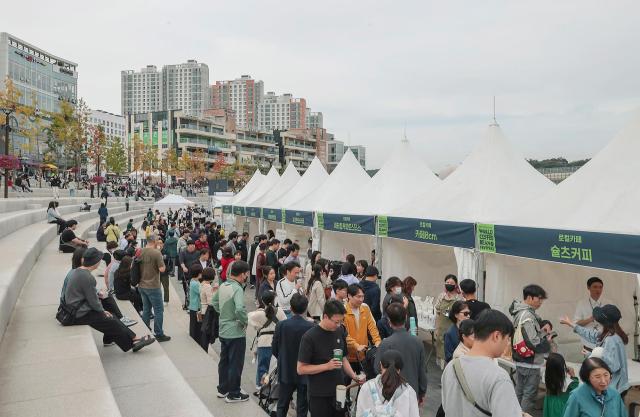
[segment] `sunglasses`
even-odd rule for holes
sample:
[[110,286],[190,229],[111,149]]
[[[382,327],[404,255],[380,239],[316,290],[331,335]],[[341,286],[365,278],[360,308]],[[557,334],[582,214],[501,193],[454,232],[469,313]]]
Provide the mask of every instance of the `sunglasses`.
[[461,312],[461,314],[462,314],[466,317],[470,317],[470,315],[471,313],[467,311],[465,312]]

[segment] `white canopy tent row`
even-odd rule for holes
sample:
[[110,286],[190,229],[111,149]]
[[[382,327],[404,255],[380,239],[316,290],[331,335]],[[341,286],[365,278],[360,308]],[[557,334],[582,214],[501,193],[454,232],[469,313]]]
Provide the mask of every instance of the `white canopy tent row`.
[[[346,195],[360,189],[370,180],[369,176],[356,159],[351,151],[347,151],[331,174],[325,180],[320,186],[304,197],[286,207],[287,211],[292,211],[302,213],[323,213],[325,208],[330,207]],[[344,259],[345,254],[342,254],[339,246],[326,246],[322,240],[323,239],[318,229],[322,229],[322,215],[322,214],[316,216],[314,224],[315,230],[311,231],[314,238],[314,247],[322,251],[324,257],[328,259]],[[349,239],[352,235],[345,235],[344,245],[350,245]],[[302,239],[298,241],[304,243]]]
[[265,177],[257,168],[256,170],[246,185],[223,206],[223,215],[222,220],[225,230],[235,227],[235,216],[244,215],[244,207],[240,206],[234,207],[234,202],[240,201],[260,186]]
[[[586,282],[589,277],[598,276],[604,281],[604,299],[618,306],[622,314],[621,326],[630,337],[627,354],[638,356],[634,349],[638,344],[637,336],[638,316],[636,301],[640,268],[640,226],[637,213],[640,206],[640,185],[634,180],[640,171],[640,114],[636,114],[632,122],[589,162],[557,187],[548,191],[522,209],[516,210],[509,216],[486,226],[479,226],[479,231],[485,239],[480,247],[487,252],[486,257],[487,288],[486,301],[504,309],[521,287],[534,281],[546,289],[549,296],[539,313],[555,323],[565,314],[572,317],[578,300],[588,297]],[[563,351],[571,361],[580,359],[580,341],[566,326],[556,326]]]
[[386,277],[395,275],[401,277],[411,275],[419,282],[414,292],[421,296],[428,295],[435,296],[443,291],[444,277],[448,274],[456,274],[460,280],[469,278],[478,281],[479,295],[482,296],[483,280],[480,257],[476,247],[474,224],[485,220],[503,218],[554,185],[539,173],[520,155],[513,148],[495,122],[488,127],[485,138],[460,166],[441,183],[431,187],[400,208],[389,212],[387,217],[380,217],[386,231],[382,240],[383,253],[382,268]]
[[276,185],[281,177],[273,165],[259,186],[242,198],[234,201],[233,207],[243,207],[243,215],[236,215],[235,224],[236,229],[239,233],[247,231],[251,237],[259,233],[259,224],[260,212],[259,208],[255,207],[253,203],[265,195]]
[[383,257],[376,233],[376,216],[380,213],[386,213],[394,209],[405,206],[417,194],[430,190],[439,185],[439,180],[421,157],[413,150],[408,140],[404,139],[394,145],[394,150],[389,158],[373,178],[367,181],[364,186],[354,188],[341,194],[340,197],[326,204],[322,209],[322,243],[323,257],[327,254],[340,254],[343,260],[346,253],[353,253],[357,259],[363,259],[369,262],[371,250],[375,249],[378,260]]
[[299,181],[301,177],[293,163],[289,162],[286,169],[273,186],[254,201],[250,203],[251,207],[246,207],[246,214],[250,217],[250,221],[252,225],[256,223],[259,225],[258,229],[258,233],[265,233],[267,229],[264,219],[273,216],[281,215],[281,210],[267,210],[268,202],[280,198],[290,190]]
[[170,209],[174,211],[182,208],[186,208],[195,205],[192,201],[188,200],[180,195],[170,194],[162,199],[154,203],[153,209],[161,212],[165,212]]
[[298,210],[293,210],[289,209],[295,202],[305,199],[321,186],[329,176],[319,159],[316,156],[305,172],[293,186],[278,198],[274,198],[270,201],[265,203],[265,208],[262,215],[265,219],[265,229],[270,230],[284,229],[286,236],[294,242],[298,242],[304,250],[307,241],[312,236],[314,223],[312,211],[305,212]]

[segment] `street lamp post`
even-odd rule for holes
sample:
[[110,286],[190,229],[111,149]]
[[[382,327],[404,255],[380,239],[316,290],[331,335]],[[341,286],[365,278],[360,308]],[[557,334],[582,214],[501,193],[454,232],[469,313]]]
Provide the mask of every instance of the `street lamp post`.
[[[11,119],[11,115],[16,109],[14,105],[12,107],[0,109],[5,115],[5,122],[4,127],[5,135],[4,152],[5,156],[9,157],[9,140],[11,128],[10,123]],[[5,169],[4,194],[4,198],[8,198],[8,188],[9,168],[8,165]]]

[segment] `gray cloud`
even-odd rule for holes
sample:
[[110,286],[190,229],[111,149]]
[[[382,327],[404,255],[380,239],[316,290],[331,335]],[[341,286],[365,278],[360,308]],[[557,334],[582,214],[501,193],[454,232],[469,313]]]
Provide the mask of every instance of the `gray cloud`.
[[133,1],[48,3],[23,0],[11,15],[0,15],[0,27],[51,52],[79,62],[79,91],[92,107],[119,112],[119,71],[152,64],[161,65],[194,58],[211,66],[211,80],[230,79],[246,73],[265,81],[265,89],[305,97],[312,108],[324,112],[326,127],[340,138],[368,146],[369,167],[379,167],[392,143],[401,137],[404,127],[419,152],[434,169],[459,162],[478,144],[491,117],[493,95],[497,96],[498,119],[508,137],[529,157],[564,155],[572,159],[592,156],[619,130],[640,102],[640,58],[636,52],[640,34],[637,23],[640,3],[632,1],[602,2],[595,1],[475,2],[403,1],[304,2],[288,1],[203,2]]

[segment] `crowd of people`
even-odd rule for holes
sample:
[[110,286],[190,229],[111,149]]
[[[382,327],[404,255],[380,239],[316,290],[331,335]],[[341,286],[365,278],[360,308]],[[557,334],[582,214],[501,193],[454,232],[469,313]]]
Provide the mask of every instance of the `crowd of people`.
[[[71,234],[73,225],[62,230],[73,246],[74,269],[68,275],[62,297],[68,305],[82,301],[75,324],[87,324],[104,333],[104,344],[116,343],[123,351],[138,350],[151,343],[171,340],[163,331],[163,309],[169,301],[169,279],[176,277],[182,284],[185,301],[182,308],[189,313],[189,336],[206,351],[216,342],[220,343],[217,396],[229,403],[248,401],[251,396],[240,388],[247,348],[255,354],[255,395],[262,400],[266,389],[277,383],[279,395],[272,409],[278,417],[286,417],[295,391],[297,417],[343,416],[350,410],[357,416],[390,416],[417,417],[427,397],[427,348],[418,334],[418,313],[412,295],[420,281],[412,277],[388,277],[382,290],[374,250],[370,260],[356,260],[352,254],[339,261],[326,259],[310,245],[304,257],[299,243],[286,239],[280,242],[272,231],[255,236],[250,243],[248,233],[226,232],[203,207],[161,213],[150,209],[139,231],[131,221],[122,229],[111,219],[105,221],[106,255]],[[587,281],[588,297],[578,303],[573,318],[563,317],[558,324],[569,326],[582,339],[584,360],[577,371],[559,354],[552,323],[537,315],[548,294],[537,284],[524,286],[521,299],[513,301],[507,315],[476,299],[476,282],[450,274],[444,277],[443,291],[435,297],[436,322],[434,347],[437,363],[442,367],[440,416],[526,416],[536,412],[541,386],[545,386],[542,408],[543,417],[626,416],[623,400],[629,389],[625,346],[629,339],[620,326],[621,311],[603,298],[603,280],[594,276]],[[155,336],[138,337],[129,330],[111,297],[131,302]],[[106,292],[97,291],[91,272],[101,260],[108,264],[104,277]],[[513,377],[497,363],[499,359],[513,364]],[[49,220],[62,226],[53,203]],[[255,329],[256,337],[247,346],[247,328]],[[249,312],[245,303],[248,294],[255,304]]]

